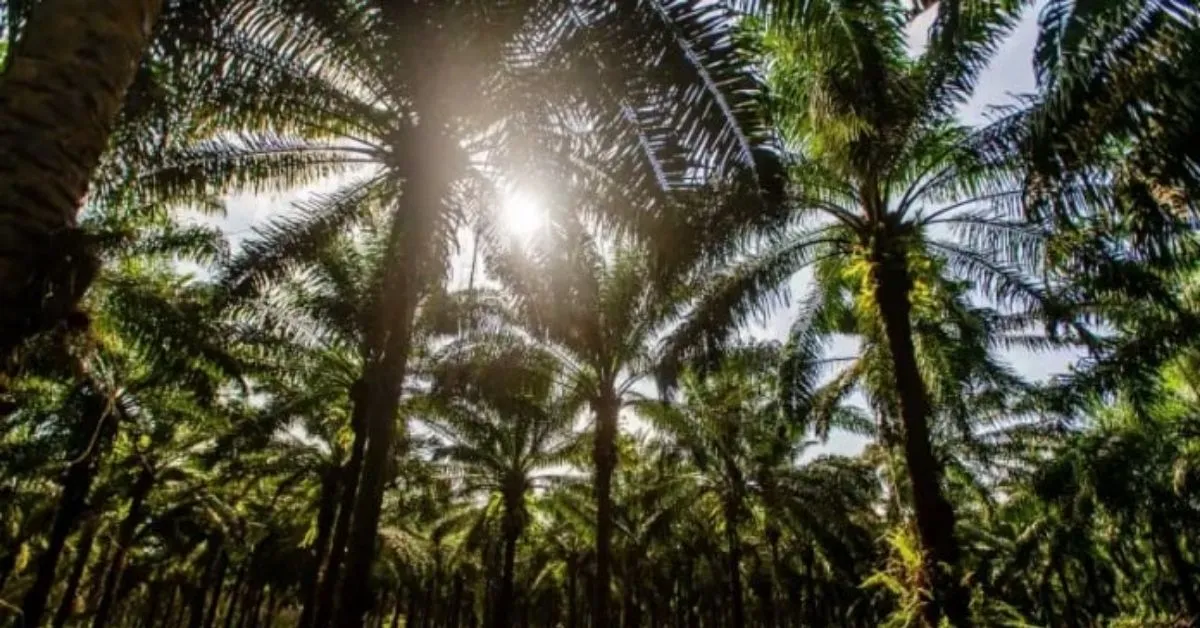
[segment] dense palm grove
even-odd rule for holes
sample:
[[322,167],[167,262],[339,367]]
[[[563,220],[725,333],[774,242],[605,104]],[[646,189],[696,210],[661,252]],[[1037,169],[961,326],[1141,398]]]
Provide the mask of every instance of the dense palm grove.
[[[1200,14],[1185,0],[950,0],[913,4],[888,0],[722,2],[710,0],[0,0],[0,624],[7,626],[545,628],[876,626],[1200,626],[1200,269],[1195,230],[1200,164]],[[960,115],[997,51],[1029,16],[1036,17],[1035,90],[971,126]],[[245,230],[219,226],[232,195],[272,207],[265,220]],[[538,198],[546,222],[528,234],[510,225],[513,190]],[[1013,364],[1072,355],[1068,372],[1035,382]],[[787,337],[772,341],[751,330],[768,316],[789,316]],[[830,455],[826,441],[851,436],[867,443],[858,455]]]

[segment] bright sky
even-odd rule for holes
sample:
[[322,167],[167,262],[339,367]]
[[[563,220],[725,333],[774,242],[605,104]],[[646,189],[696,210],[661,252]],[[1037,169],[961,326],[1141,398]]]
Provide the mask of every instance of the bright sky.
[[[1013,103],[1015,94],[1028,93],[1034,89],[1031,56],[1037,33],[1036,17],[1040,4],[1030,8],[982,75],[974,98],[961,112],[963,122],[976,124],[986,122],[989,107]],[[252,226],[260,224],[272,215],[287,209],[291,203],[314,191],[326,191],[319,188],[281,195],[238,195],[229,199],[228,214],[222,225],[236,241],[246,236]],[[1071,352],[1037,353],[1014,351],[1009,354],[1009,359],[1017,370],[1030,379],[1039,380],[1066,370],[1075,357]],[[750,333],[761,337],[782,340],[797,312],[794,301],[791,307],[782,308],[767,319],[754,325]],[[860,450],[864,440],[847,435],[837,433],[831,437],[825,452],[852,454]],[[909,43],[916,49],[924,45],[927,30],[936,11],[931,10],[921,16],[910,26]],[[505,212],[521,214],[522,209],[536,205],[536,200],[523,198],[518,191],[516,200]],[[833,344],[831,355],[847,355],[853,352],[853,343],[842,341]],[[802,295],[808,279],[805,274],[791,280],[792,295]],[[526,220],[518,216],[513,219],[522,228],[535,224],[537,220]],[[469,250],[458,264],[465,266],[469,257]],[[464,238],[464,248],[470,245]]]

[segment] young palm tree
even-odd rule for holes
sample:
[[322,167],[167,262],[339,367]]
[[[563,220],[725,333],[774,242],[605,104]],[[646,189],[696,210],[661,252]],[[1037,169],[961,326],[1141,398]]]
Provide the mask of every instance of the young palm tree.
[[974,280],[977,288],[1024,309],[1040,306],[1037,286],[1023,277],[1015,264],[1031,259],[1038,253],[1039,232],[1023,225],[1012,211],[1024,191],[1007,165],[983,158],[980,134],[955,123],[955,110],[971,93],[980,70],[1017,17],[1018,3],[941,3],[926,50],[914,60],[904,44],[905,13],[898,3],[816,3],[781,3],[751,22],[764,52],[763,61],[776,97],[774,110],[793,158],[794,211],[767,226],[748,229],[756,249],[717,274],[689,318],[668,343],[670,354],[703,350],[746,318],[770,305],[798,271],[820,260],[843,257],[859,283],[856,299],[858,325],[877,329],[888,354],[917,525],[930,585],[924,618],[935,626],[943,615],[954,625],[968,624],[966,603],[955,574],[959,553],[954,533],[954,513],[941,488],[941,471],[930,440],[931,401],[929,383],[923,379],[914,338],[914,311],[931,276],[926,269]]

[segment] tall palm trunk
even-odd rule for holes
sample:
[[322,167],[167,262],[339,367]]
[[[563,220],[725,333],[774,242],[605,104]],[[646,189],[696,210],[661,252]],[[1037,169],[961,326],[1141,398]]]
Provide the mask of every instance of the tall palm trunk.
[[145,500],[154,484],[154,473],[150,468],[144,467],[139,474],[131,493],[131,501],[125,517],[119,524],[114,552],[104,579],[101,600],[92,623],[93,628],[102,628],[107,624],[113,607],[116,602],[125,565],[125,560],[141,517]]
[[64,592],[52,622],[53,628],[62,628],[70,617],[73,612],[80,585],[82,581],[97,533],[100,527],[100,517],[94,517],[85,525],[78,542],[73,564],[67,580]]
[[[400,397],[407,370],[418,304],[429,280],[441,272],[442,259],[430,259],[438,218],[444,208],[444,198],[450,186],[450,179],[428,155],[457,151],[458,141],[431,119],[417,125],[397,150],[424,156],[399,164],[408,176],[398,210],[393,213],[381,279],[382,293],[367,337],[370,354],[364,371],[367,388],[365,417],[368,441],[347,551],[346,574],[341,590],[338,628],[361,628],[372,603],[369,574],[375,551],[377,531],[385,485],[388,479]],[[388,11],[398,8],[399,3],[386,3]],[[422,106],[420,110],[434,114],[435,109]],[[418,96],[418,103],[432,102]]]
[[338,504],[338,491],[340,480],[341,466],[332,465],[323,473],[317,521],[317,534],[312,551],[311,561],[302,583],[300,592],[302,611],[298,624],[299,628],[311,628],[315,615],[317,590],[323,565],[328,551]]
[[352,417],[352,427],[355,435],[350,455],[341,473],[342,486],[337,518],[328,556],[323,573],[318,583],[318,592],[312,625],[316,628],[326,628],[334,615],[337,587],[351,527],[351,522],[363,464],[367,440],[365,406],[366,386],[360,379],[353,387],[351,394],[354,405]]
[[573,559],[569,559],[566,566],[567,576],[567,586],[566,590],[567,602],[567,619],[566,628],[579,628],[577,602],[577,592],[578,568]]
[[729,580],[731,628],[745,628],[745,615],[743,585],[741,573],[741,544],[738,525],[740,500],[737,496],[729,499],[725,507],[727,555],[727,576]]
[[209,538],[202,562],[205,568],[198,584],[193,590],[193,594],[188,606],[188,628],[203,628],[207,601],[209,592],[213,589],[216,576],[222,561],[224,550],[224,540],[220,535]]
[[212,596],[205,612],[205,618],[203,622],[203,628],[214,628],[219,610],[222,597],[225,590],[226,573],[229,567],[229,553],[226,551],[222,551],[219,556],[212,588]]
[[491,624],[493,628],[511,628],[513,624],[513,617],[515,586],[515,558],[520,532],[520,526],[516,519],[516,508],[520,507],[506,498],[506,507],[504,527],[504,540],[500,588]]
[[955,516],[951,505],[942,492],[940,466],[933,452],[929,424],[931,409],[926,388],[918,367],[912,329],[910,292],[912,284],[903,250],[888,249],[886,242],[877,242],[873,260],[873,287],[886,335],[903,426],[903,444],[912,492],[915,517],[924,557],[924,569],[929,595],[923,606],[923,615],[928,625],[937,626],[943,614],[956,628],[970,626],[967,595],[957,580],[959,552],[955,534]]
[[44,0],[36,4],[16,46],[9,54],[8,66],[0,80],[0,220],[0,356],[5,356],[29,334],[56,324],[71,312],[93,277],[96,264],[75,228],[77,213],[110,136],[164,0]]
[[619,401],[613,391],[606,391],[603,397],[595,402],[596,425],[593,458],[595,473],[594,487],[597,511],[596,568],[592,605],[592,627],[610,626],[611,549],[614,524],[613,520],[612,479],[617,463],[616,441],[619,416]]
[[346,628],[360,628],[370,607],[369,574],[375,551],[376,537],[384,487],[389,475],[391,452],[399,403],[400,385],[405,377],[416,305],[415,293],[398,308],[400,322],[382,354],[368,376],[368,392],[366,404],[367,444],[347,549],[345,577],[341,590],[338,627]]
[[23,621],[29,626],[39,626],[54,582],[59,559],[67,539],[86,507],[86,499],[97,472],[103,452],[107,450],[110,438],[115,429],[114,420],[110,417],[106,401],[97,394],[89,394],[85,402],[84,420],[72,439],[76,441],[72,453],[74,459],[68,467],[62,481],[63,489],[51,529],[47,546],[39,558],[34,581],[24,597],[22,608]]

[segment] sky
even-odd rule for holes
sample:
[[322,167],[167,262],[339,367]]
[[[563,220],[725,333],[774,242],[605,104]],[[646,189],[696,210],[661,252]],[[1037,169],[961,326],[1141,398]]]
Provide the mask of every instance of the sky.
[[[973,98],[960,112],[961,120],[969,125],[987,122],[989,108],[1013,103],[1017,94],[1027,93],[1033,90],[1032,52],[1037,33],[1036,18],[1040,3],[1029,8],[981,76]],[[252,228],[287,210],[291,204],[311,194],[329,190],[336,186],[336,180],[326,184],[285,194],[239,195],[228,197],[227,214],[220,224],[235,243],[250,235]],[[1070,352],[1031,353],[1026,351],[1010,351],[1006,357],[1017,371],[1031,380],[1041,380],[1065,371],[1077,356]],[[759,338],[783,340],[797,313],[796,299],[792,299],[790,306],[780,308],[764,320],[752,323],[749,333]],[[863,439],[845,434],[833,434],[829,442],[816,451],[823,453],[855,454],[866,443]],[[924,45],[927,31],[936,11],[929,10],[912,22],[908,31],[909,45],[915,52]],[[854,344],[845,340],[834,341],[830,349],[830,355],[847,355],[853,352]],[[791,280],[790,293],[794,296],[803,294],[808,278],[803,274]],[[652,393],[654,388],[648,385],[645,392]]]

